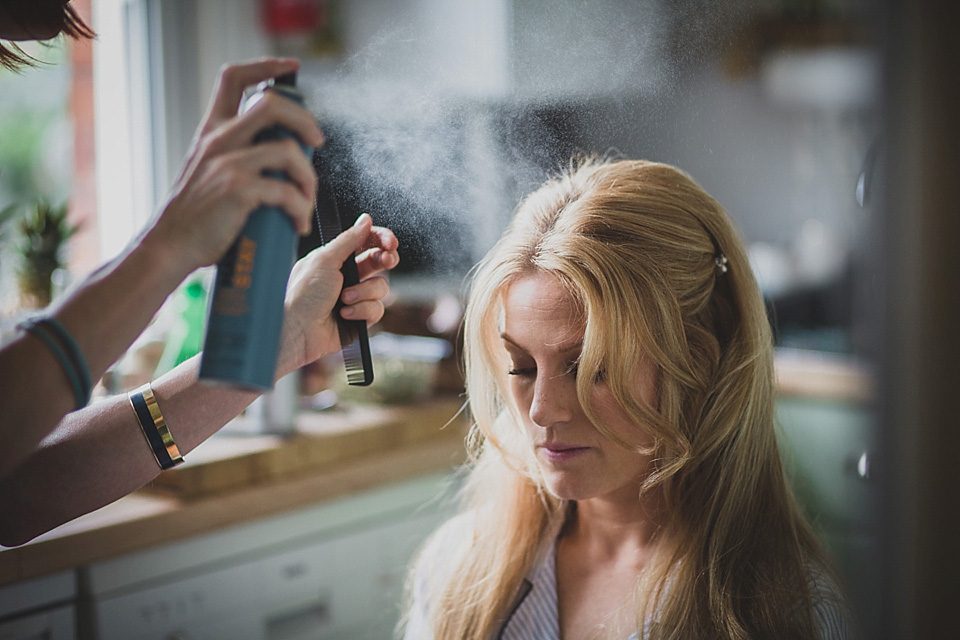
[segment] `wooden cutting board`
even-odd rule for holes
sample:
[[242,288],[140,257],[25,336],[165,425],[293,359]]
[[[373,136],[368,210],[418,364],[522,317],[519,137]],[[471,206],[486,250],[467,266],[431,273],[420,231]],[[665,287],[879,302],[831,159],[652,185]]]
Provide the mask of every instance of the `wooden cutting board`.
[[[164,472],[142,490],[172,495],[187,500],[225,492],[241,487],[272,482],[294,476],[312,473],[373,456],[380,452],[415,446],[426,439],[441,438],[465,438],[467,420],[461,412],[462,400],[445,399],[425,402],[414,406],[346,406],[315,412],[301,412],[296,418],[297,432],[288,437],[237,434],[243,427],[215,435],[186,455],[184,463]],[[241,416],[235,420],[246,421],[247,417]]]

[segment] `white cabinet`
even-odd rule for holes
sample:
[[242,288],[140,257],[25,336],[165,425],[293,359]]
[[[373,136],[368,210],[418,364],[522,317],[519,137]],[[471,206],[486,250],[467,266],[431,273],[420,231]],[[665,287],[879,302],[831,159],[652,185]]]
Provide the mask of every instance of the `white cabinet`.
[[0,640],[71,640],[75,639],[74,612],[74,606],[62,606],[36,613],[23,615],[0,623]]
[[340,536],[334,539],[267,559],[262,565],[266,578],[264,616],[265,638],[272,640],[298,640],[336,638],[369,639],[389,638],[401,614],[402,589],[410,559],[427,534],[439,524],[438,514],[425,514]]
[[262,636],[258,630],[259,618],[254,608],[260,593],[255,564],[240,564],[235,566],[218,569],[198,567],[195,574],[177,575],[143,586],[119,590],[110,594],[94,594],[84,608],[91,616],[84,628],[85,636],[91,638],[161,640],[213,638],[232,638],[238,640],[261,640]]
[[61,573],[0,588],[0,640],[72,640],[76,638],[75,627],[75,609],[76,587],[75,575],[72,571]]
[[399,618],[403,580],[413,552],[449,512],[433,501],[447,486],[448,476],[441,474],[404,482],[311,508],[89,566],[81,571],[81,595],[85,612],[83,625],[84,638],[107,640],[319,640],[327,638],[389,638]]

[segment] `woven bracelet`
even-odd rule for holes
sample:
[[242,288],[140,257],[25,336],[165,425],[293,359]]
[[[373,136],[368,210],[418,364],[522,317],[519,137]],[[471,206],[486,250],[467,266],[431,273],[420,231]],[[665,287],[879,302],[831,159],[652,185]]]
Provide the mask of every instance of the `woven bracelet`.
[[51,318],[37,317],[20,323],[17,327],[35,336],[45,344],[61,365],[66,375],[74,392],[76,404],[75,409],[80,409],[88,404],[92,393],[92,383],[88,365],[81,351],[67,330],[58,322]]
[[67,329],[55,318],[51,316],[37,318],[37,323],[42,326],[50,328],[60,340],[64,347],[79,376],[84,388],[86,392],[86,402],[89,402],[89,397],[93,384],[89,367],[87,360],[73,337]]

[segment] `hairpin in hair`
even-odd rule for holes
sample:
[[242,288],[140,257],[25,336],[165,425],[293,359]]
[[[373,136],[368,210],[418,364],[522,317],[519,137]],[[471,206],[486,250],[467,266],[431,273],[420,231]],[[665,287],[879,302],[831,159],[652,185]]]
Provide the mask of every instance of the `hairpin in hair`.
[[728,259],[723,253],[719,253],[715,258],[715,263],[718,273],[718,275],[722,275],[728,272]]

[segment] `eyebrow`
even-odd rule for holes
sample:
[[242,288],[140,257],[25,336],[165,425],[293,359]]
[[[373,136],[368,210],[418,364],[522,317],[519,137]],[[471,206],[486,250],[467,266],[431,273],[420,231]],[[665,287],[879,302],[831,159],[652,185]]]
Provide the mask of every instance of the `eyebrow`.
[[[576,351],[582,351],[583,342],[582,338],[568,345],[558,347],[559,352],[564,354]],[[521,351],[526,352],[526,349],[519,344],[504,331],[500,336],[502,340],[509,343]]]

